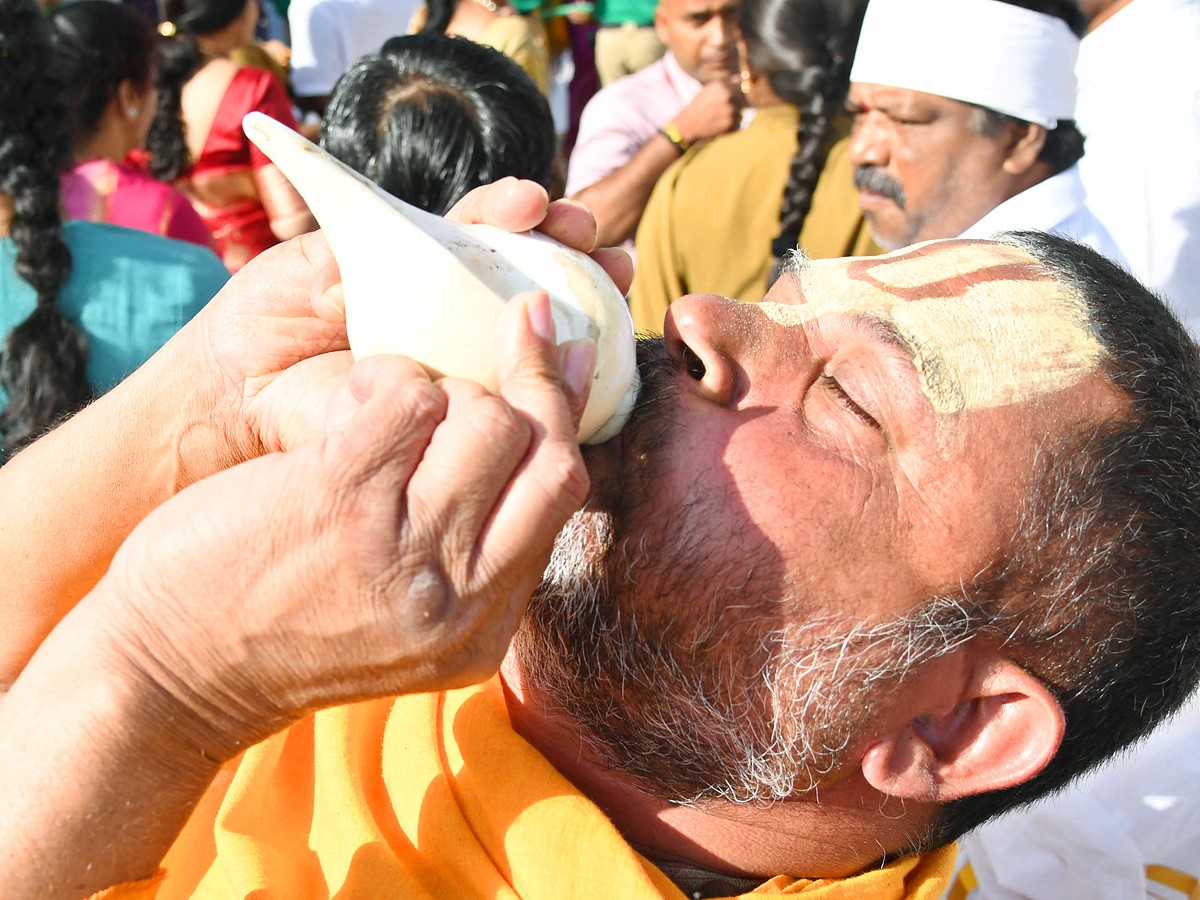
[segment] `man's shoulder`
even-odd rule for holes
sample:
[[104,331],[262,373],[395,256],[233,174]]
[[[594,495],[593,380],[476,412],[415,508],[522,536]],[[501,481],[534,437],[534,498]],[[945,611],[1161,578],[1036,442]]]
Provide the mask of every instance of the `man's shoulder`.
[[625,100],[648,90],[661,90],[669,87],[670,81],[667,72],[667,61],[665,56],[638,71],[621,77],[600,90],[593,99],[603,96]]

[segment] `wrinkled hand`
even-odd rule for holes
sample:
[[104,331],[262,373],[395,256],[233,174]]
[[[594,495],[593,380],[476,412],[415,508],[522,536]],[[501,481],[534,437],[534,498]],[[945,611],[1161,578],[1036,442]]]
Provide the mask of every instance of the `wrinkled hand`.
[[354,364],[346,390],[333,399],[322,438],[292,451],[253,460],[194,485],[163,505],[136,529],[117,555],[97,594],[111,626],[110,645],[229,742],[228,749],[262,737],[313,708],[380,695],[434,690],[477,682],[495,672],[544,565],[556,533],[587,495],[588,479],[574,436],[591,374],[590,343],[560,362],[547,297],[533,292],[516,299],[505,312],[500,398],[472,383],[448,379],[433,383],[419,365],[401,356],[375,356]]
[[[230,463],[297,446],[322,434],[324,418],[330,395],[343,382],[351,361],[346,337],[344,303],[338,270],[324,238],[319,232],[300,237],[265,253],[240,272],[201,315],[207,352],[221,372],[230,421],[236,423],[230,441],[237,450]],[[573,248],[592,252],[596,238],[596,224],[590,212],[580,204],[564,200],[550,203],[546,191],[537,183],[510,178],[470,191],[447,216],[462,223],[485,223],[517,233],[534,228]],[[607,249],[591,253],[625,293],[632,281],[632,264],[623,250]]]
[[674,121],[684,138],[690,143],[701,141],[735,130],[740,124],[741,113],[746,101],[740,90],[738,78],[718,78],[705,83],[694,99],[674,117]]

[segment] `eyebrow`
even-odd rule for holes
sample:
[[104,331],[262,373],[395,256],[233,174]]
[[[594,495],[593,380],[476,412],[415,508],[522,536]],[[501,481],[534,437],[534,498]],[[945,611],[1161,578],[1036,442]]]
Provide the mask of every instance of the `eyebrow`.
[[857,313],[847,317],[855,327],[865,331],[881,343],[896,351],[907,360],[914,363],[917,355],[911,343],[904,336],[894,322],[877,316],[864,313]]

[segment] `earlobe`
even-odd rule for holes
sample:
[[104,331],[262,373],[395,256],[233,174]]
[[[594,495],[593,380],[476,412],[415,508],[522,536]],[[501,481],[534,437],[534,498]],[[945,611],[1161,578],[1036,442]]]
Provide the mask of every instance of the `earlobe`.
[[1042,126],[1031,123],[1024,123],[1014,134],[1014,142],[1003,164],[1004,171],[1011,175],[1023,175],[1036,163],[1046,140],[1047,130]]
[[1065,723],[1061,706],[1041,681],[1011,661],[995,655],[980,670],[959,702],[947,712],[917,715],[869,746],[860,762],[864,778],[879,791],[893,796],[927,802],[943,802],[1008,787],[1028,781],[1050,762],[1061,744]]

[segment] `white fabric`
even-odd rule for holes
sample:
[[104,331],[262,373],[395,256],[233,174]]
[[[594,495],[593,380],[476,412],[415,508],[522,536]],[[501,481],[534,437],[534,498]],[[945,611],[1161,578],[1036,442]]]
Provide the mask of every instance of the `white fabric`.
[[1080,85],[1076,121],[1086,137],[1086,153],[1080,165],[1091,208],[1108,228],[1130,262],[1132,272],[1165,297],[1196,337],[1200,340],[1200,65],[1200,4],[1193,0],[1133,0],[1083,39],[1077,70]]
[[1035,230],[1052,232],[1071,238],[1096,250],[1119,264],[1126,266],[1125,258],[1107,230],[1088,208],[1084,189],[1077,165],[1032,187],[1000,204],[961,234],[961,238],[986,239],[1001,231],[1014,230]]
[[1076,86],[1074,68],[1080,42],[1061,19],[994,0],[869,0],[851,74],[851,81],[908,89],[979,105],[1052,129],[1058,120],[1074,117]]
[[328,96],[336,81],[349,65],[365,55],[378,52],[389,37],[406,34],[410,19],[421,0],[292,0],[288,8],[288,18],[291,37],[291,85],[296,95],[302,97]]
[[1131,751],[1081,779],[1065,791],[1027,809],[1018,810],[983,825],[960,842],[959,868],[969,865],[978,887],[965,896],[970,900],[1129,900],[1136,898],[1187,898],[1170,884],[1193,884],[1200,872],[1200,698],[1194,698],[1180,714]]

